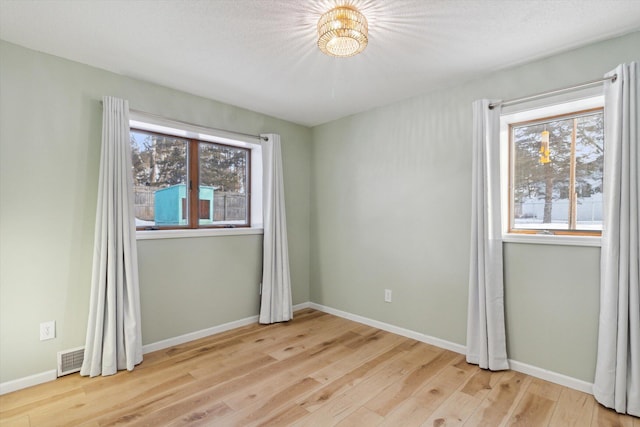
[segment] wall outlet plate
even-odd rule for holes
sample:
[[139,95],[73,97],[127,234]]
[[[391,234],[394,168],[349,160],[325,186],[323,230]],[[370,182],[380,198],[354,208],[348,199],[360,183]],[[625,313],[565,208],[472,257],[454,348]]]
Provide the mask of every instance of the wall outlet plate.
[[40,340],[47,340],[55,338],[55,321],[48,321],[40,324]]
[[389,289],[385,289],[384,300],[384,301],[389,303],[392,302],[392,291]]

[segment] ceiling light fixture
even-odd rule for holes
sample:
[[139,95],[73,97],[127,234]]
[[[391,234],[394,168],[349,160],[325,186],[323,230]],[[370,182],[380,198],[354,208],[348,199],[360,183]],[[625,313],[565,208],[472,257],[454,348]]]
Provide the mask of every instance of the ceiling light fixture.
[[318,22],[318,46],[322,52],[328,55],[338,57],[347,57],[355,55],[363,51],[367,45],[368,41],[368,25],[366,17],[354,7],[346,5],[333,8],[321,16]]

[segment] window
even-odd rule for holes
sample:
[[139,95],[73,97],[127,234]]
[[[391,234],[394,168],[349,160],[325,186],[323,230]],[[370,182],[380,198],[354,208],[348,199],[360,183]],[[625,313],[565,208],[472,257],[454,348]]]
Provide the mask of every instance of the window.
[[507,165],[506,175],[503,170],[503,200],[504,229],[506,233],[517,234],[600,236],[602,228],[602,186],[604,155],[604,139],[602,97],[550,106],[502,116],[503,163]]
[[250,174],[251,152],[249,148],[193,138],[177,136],[148,130],[132,128],[130,134],[134,187],[134,205],[137,228],[145,230],[182,228],[247,227],[251,226]]

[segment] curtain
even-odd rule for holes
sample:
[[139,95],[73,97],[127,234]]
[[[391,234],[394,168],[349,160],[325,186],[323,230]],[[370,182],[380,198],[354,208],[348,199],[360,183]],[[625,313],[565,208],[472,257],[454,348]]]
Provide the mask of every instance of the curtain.
[[135,220],[133,208],[133,197],[131,153],[129,129],[129,110],[127,101],[110,97],[104,97],[101,160],[100,167],[89,316],[84,357],[81,372],[82,376],[110,375],[121,369],[131,370],[142,361],[142,351],[139,294],[137,254],[135,235]]
[[489,108],[490,100],[478,100],[473,103],[473,122],[472,199],[471,243],[467,332],[467,353],[466,358],[469,363],[476,364],[485,369],[500,370],[508,369],[505,333],[503,287],[503,268],[501,226],[500,185],[500,152],[499,127],[500,107]]
[[287,321],[293,318],[286,222],[280,136],[275,134],[260,135],[266,138],[262,145],[263,171],[263,217],[264,225],[263,248],[263,269],[261,299],[259,322],[265,324]]
[[598,348],[594,388],[594,397],[602,404],[619,412],[640,416],[640,249],[639,212],[640,185],[639,124],[640,119],[639,98],[638,62],[621,65],[606,76],[617,74],[616,80],[605,82],[605,143],[603,189],[603,225],[601,255],[601,286]]

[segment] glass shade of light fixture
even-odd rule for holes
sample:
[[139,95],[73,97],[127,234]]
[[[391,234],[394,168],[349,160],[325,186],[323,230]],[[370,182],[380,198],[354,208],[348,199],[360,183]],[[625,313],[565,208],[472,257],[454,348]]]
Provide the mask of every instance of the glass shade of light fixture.
[[338,57],[347,57],[355,55],[363,51],[367,45],[368,41],[368,24],[365,16],[352,6],[345,5],[336,7],[323,14],[318,21],[318,46],[322,52],[328,55]]

